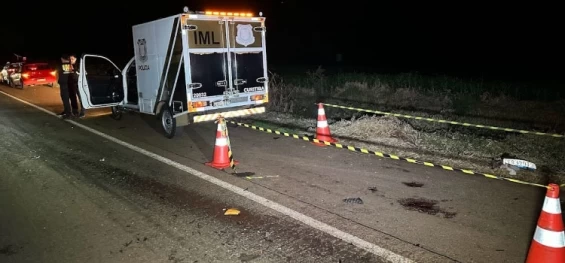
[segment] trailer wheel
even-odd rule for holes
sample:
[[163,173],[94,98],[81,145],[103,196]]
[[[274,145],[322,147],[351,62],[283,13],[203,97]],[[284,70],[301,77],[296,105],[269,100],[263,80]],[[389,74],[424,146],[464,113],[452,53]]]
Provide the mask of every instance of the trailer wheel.
[[164,104],[161,108],[159,115],[159,118],[161,122],[161,127],[163,132],[165,136],[166,137],[170,139],[174,137],[176,133],[176,120],[173,116],[173,114],[171,110],[168,105]]
[[114,120],[118,120],[122,119],[123,113],[117,106],[112,106],[114,107],[111,107],[112,112],[111,116]]

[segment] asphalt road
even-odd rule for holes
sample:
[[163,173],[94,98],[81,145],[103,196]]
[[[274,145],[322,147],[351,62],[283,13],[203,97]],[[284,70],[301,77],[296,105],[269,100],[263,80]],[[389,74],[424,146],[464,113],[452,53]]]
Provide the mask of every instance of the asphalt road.
[[[545,193],[543,189],[440,170],[327,147],[316,147],[309,143],[238,127],[230,127],[230,137],[235,157],[240,162],[237,175],[204,166],[212,155],[216,127],[212,122],[185,127],[175,139],[167,139],[156,131],[155,117],[131,113],[118,122],[107,116],[108,110],[89,110],[86,117],[75,122],[195,170],[200,176],[179,169],[62,120],[1,94],[0,95],[0,262],[385,262],[378,256],[391,252],[418,262],[523,262],[532,238]],[[0,90],[53,112],[61,112],[58,89],[40,86],[17,90],[1,85]],[[289,211],[273,209],[211,182],[216,179],[295,211],[302,216],[289,216]],[[372,249],[363,250],[359,244],[317,225],[319,221],[372,244]],[[226,208],[238,208],[242,213],[237,216],[223,216]],[[416,199],[419,211],[407,208],[408,197]],[[346,203],[343,198],[362,198],[363,204]],[[209,175],[212,180],[202,180],[202,174]]]

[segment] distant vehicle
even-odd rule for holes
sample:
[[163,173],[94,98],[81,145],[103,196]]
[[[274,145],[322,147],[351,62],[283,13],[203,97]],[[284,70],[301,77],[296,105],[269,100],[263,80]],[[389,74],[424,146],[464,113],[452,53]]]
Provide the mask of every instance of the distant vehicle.
[[56,70],[51,67],[46,63],[29,63],[23,64],[23,62],[9,78],[10,86],[24,88],[25,86],[40,85],[47,85],[53,87],[55,82],[57,82],[57,74]]
[[11,79],[12,75],[18,71],[22,64],[21,62],[13,63],[8,62],[3,68],[1,72],[1,79],[2,83],[10,85],[11,83]]
[[[25,64],[27,60],[27,57],[22,56],[15,54],[14,55],[16,59],[15,62],[9,62],[9,61],[5,64],[0,72],[0,82],[6,84],[11,85],[11,75],[15,73],[19,70],[21,66]],[[18,76],[14,76],[18,78],[20,77]]]
[[84,108],[112,108],[112,118],[120,119],[123,111],[132,111],[158,116],[165,137],[170,138],[174,137],[178,119],[180,126],[203,121],[214,121],[220,115],[227,118],[265,113],[265,105],[268,101],[268,77],[265,38],[265,17],[242,13],[218,12],[190,12],[186,9],[183,13],[133,26],[134,56],[122,70],[106,57],[96,55],[84,54],[80,59],[79,82],[79,90]]
[[8,81],[8,70],[10,65],[9,61],[7,64],[3,66],[2,70],[0,72],[0,82],[5,84],[9,84]]

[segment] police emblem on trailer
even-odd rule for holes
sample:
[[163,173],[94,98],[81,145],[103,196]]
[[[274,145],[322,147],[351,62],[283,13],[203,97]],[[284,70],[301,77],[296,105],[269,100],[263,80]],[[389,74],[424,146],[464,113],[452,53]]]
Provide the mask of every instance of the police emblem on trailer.
[[137,45],[138,57],[141,63],[147,61],[147,52],[146,39],[142,38],[144,39],[138,39],[137,41]]
[[238,25],[237,26],[237,30],[236,41],[237,43],[247,47],[255,42],[255,38],[253,34],[253,29],[252,25],[248,24],[246,25],[240,24]]

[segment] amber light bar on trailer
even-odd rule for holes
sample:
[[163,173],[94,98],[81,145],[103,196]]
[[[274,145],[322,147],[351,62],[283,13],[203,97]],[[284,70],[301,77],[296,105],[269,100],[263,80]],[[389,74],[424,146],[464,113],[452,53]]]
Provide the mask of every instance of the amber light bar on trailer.
[[230,16],[248,17],[253,17],[253,14],[251,13],[249,13],[225,12],[209,11],[205,11],[205,15],[213,15]]

